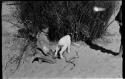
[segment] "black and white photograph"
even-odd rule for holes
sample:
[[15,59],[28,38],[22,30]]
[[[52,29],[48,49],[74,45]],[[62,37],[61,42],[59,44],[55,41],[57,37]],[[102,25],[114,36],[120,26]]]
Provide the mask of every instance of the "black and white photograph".
[[120,79],[124,79],[123,74],[123,55],[122,30],[122,0],[92,0],[70,1],[43,1],[41,0],[37,1],[2,1],[2,7],[1,11],[2,17],[2,71],[2,79],[115,79],[113,78]]

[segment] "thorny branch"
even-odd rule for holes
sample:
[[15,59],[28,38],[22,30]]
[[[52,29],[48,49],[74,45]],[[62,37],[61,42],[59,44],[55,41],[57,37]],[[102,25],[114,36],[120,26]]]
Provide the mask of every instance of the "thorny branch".
[[[14,17],[11,17],[10,15],[2,15],[2,21],[5,21],[14,25],[13,26],[16,26],[17,28],[22,28],[23,26],[21,25],[21,22],[19,22],[20,23],[20,25],[16,23],[14,23]],[[15,19],[16,20],[16,19]],[[19,20],[18,21],[19,21]]]
[[[70,63],[71,65],[72,63],[73,67],[69,69],[71,70],[77,65],[74,63],[76,58],[79,58],[78,52],[76,50],[76,55],[78,56],[73,57],[69,60],[68,61],[65,57],[65,59],[69,66]],[[65,66],[64,67],[64,68],[68,66],[67,65]]]
[[[28,45],[27,43],[24,47],[23,45],[21,49],[18,57],[16,54],[11,57],[10,58],[6,63],[5,70],[7,70],[9,72],[6,74],[11,74],[11,75],[15,73],[19,67],[23,56],[26,49]],[[15,67],[15,65],[16,65],[16,66]],[[8,70],[9,68],[9,71]]]

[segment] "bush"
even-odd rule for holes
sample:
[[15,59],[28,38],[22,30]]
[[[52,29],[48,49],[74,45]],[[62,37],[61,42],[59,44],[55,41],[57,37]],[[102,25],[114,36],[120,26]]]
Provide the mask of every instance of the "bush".
[[[26,27],[26,30],[30,31],[31,36],[35,37],[39,31],[40,33],[44,28],[49,28],[48,35],[49,36],[47,36],[50,41],[57,41],[63,36],[67,34],[70,34],[72,38],[72,41],[88,40],[92,40],[100,37],[107,25],[109,19],[113,12],[113,9],[115,6],[113,1],[76,1],[78,2],[70,1],[27,1],[29,2],[24,1],[26,2],[22,2],[21,1],[22,5],[20,5],[21,11],[21,17],[20,17]],[[106,8],[106,10],[101,12],[94,12],[93,8],[95,5]]]

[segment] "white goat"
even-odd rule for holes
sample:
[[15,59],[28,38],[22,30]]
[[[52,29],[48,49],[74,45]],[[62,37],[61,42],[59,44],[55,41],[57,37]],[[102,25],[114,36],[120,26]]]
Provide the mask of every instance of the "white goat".
[[[63,53],[64,51],[68,50],[68,53],[70,53],[71,38],[70,35],[67,35],[61,38],[58,43],[57,47],[56,48],[55,56],[57,56],[57,53],[59,52],[61,60],[63,58]],[[59,52],[59,50],[61,51]],[[61,50],[60,50],[61,49]]]

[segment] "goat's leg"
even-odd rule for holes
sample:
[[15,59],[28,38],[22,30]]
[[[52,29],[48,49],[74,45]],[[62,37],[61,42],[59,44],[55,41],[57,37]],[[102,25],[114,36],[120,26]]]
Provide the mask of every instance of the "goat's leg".
[[68,53],[70,53],[70,44],[68,47]]
[[67,47],[65,46],[63,46],[60,52],[60,57],[62,60],[63,56],[63,52],[66,51]]
[[56,48],[55,57],[56,57],[59,50],[59,49],[58,45]]

